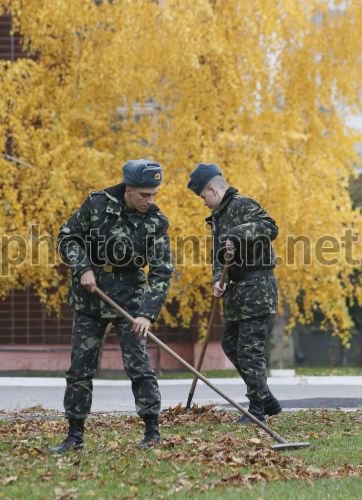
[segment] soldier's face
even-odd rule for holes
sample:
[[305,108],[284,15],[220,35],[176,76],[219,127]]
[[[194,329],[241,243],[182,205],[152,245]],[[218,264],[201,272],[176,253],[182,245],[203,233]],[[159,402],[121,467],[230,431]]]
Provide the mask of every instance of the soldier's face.
[[201,192],[200,196],[204,201],[205,206],[206,206],[212,210],[217,209],[220,204],[220,200],[218,194],[218,193],[214,188],[210,187],[205,187]]
[[154,199],[158,191],[158,188],[147,188],[126,186],[125,199],[126,203],[128,207],[141,213],[145,213],[154,202]]

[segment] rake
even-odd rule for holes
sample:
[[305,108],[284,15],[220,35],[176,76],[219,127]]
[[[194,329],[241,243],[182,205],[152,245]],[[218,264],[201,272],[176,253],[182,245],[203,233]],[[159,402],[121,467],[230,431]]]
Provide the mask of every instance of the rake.
[[[281,450],[294,449],[307,447],[311,444],[308,442],[289,442],[269,427],[264,423],[260,421],[246,409],[233,400],[211,382],[176,353],[149,331],[148,332],[148,337],[161,348],[182,365],[203,381],[207,385],[228,402],[242,413],[248,416],[250,420],[251,420],[260,427],[274,439],[279,443],[271,446],[272,449],[280,451]],[[95,291],[100,297],[103,300],[113,307],[117,312],[131,323],[134,323],[134,318],[99,288],[96,286]]]

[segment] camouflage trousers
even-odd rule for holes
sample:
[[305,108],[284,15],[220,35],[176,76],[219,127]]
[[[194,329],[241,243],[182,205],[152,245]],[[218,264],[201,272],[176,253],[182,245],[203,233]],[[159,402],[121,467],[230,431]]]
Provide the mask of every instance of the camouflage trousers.
[[268,322],[269,314],[261,316],[235,321],[225,322],[225,328],[222,340],[222,347],[224,352],[238,371],[247,386],[247,393],[246,395],[249,399],[258,400],[267,398],[269,394],[269,389],[267,385],[266,364],[264,352],[266,335],[268,330]]
[[[98,361],[104,335],[109,320],[89,316],[76,311],[73,321],[71,367],[66,373],[66,389],[64,399],[65,417],[84,419],[89,415],[91,409],[93,386],[92,380],[98,367]],[[151,367],[149,355],[146,351],[146,339],[140,341],[132,330],[132,326],[122,318],[112,320],[119,340],[123,358],[125,372],[132,382],[132,390],[134,395],[137,413],[140,417],[159,414],[161,401],[159,388],[154,371]]]

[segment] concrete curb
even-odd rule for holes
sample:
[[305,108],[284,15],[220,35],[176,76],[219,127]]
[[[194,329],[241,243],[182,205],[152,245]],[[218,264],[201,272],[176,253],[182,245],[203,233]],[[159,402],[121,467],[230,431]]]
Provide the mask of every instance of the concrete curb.
[[[362,386],[362,376],[299,376],[295,377],[268,377],[268,384],[282,386],[282,385],[291,386],[301,385],[308,386],[324,386],[335,385]],[[25,377],[0,377],[0,387],[65,387],[65,378]],[[109,386],[120,387],[127,387],[131,385],[130,380],[112,380],[94,379],[93,385],[103,387]],[[210,378],[209,380],[215,385],[228,385],[232,386],[239,385],[243,382],[237,377],[235,378]],[[192,379],[167,379],[158,381],[160,386],[172,386],[191,385]],[[200,385],[205,385],[202,381],[198,381]]]

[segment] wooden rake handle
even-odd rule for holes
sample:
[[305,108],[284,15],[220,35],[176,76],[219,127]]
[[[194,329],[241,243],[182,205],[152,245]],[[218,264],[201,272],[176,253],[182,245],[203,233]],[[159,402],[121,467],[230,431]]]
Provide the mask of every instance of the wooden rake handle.
[[[218,306],[219,301],[219,297],[213,296],[211,310],[208,323],[207,331],[205,337],[204,342],[202,346],[196,366],[196,371],[200,372],[206,352],[208,344],[210,339],[215,316]],[[188,397],[186,407],[190,409],[198,379],[198,377],[194,376]],[[229,268],[231,264],[229,260],[224,266],[222,276],[220,280],[220,287],[222,288],[227,280],[228,272]]]
[[[184,360],[176,353],[149,331],[148,332],[149,338],[158,345],[172,357],[199,378],[207,385],[228,402],[242,413],[246,415],[255,423],[262,428],[272,437],[277,441],[284,444],[288,442],[285,439],[262,422],[240,405],[227,396],[224,392],[211,383],[210,381]],[[134,323],[134,318],[99,288],[96,286],[95,291],[100,297],[103,300],[111,306],[122,316],[127,319],[130,323]]]

